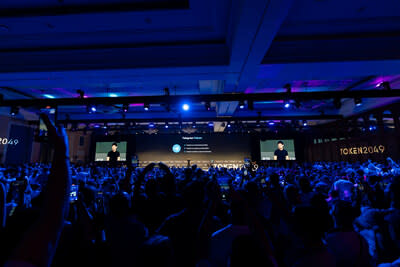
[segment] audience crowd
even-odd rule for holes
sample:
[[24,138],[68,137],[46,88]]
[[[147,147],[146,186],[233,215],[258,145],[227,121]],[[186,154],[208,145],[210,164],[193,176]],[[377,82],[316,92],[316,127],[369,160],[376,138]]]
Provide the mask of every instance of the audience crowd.
[[362,163],[326,162],[299,165],[289,168],[260,167],[256,170],[243,168],[239,169],[213,168],[202,170],[194,166],[187,168],[169,167],[161,163],[149,165],[143,169],[128,166],[112,167],[89,165],[69,165],[63,133],[53,127],[53,139],[57,152],[52,164],[28,164],[20,166],[0,166],[1,261],[8,266],[214,266],[400,266],[400,166],[389,157],[385,163],[366,162]]

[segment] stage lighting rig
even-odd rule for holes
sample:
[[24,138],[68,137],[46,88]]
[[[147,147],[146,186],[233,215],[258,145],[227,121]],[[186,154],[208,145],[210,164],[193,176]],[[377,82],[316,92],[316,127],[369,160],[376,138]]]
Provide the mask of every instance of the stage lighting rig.
[[123,113],[127,113],[129,108],[129,105],[127,104],[123,104],[122,109],[122,111]]
[[85,94],[83,90],[79,89],[76,91],[79,95],[79,98],[83,99]]
[[10,110],[10,114],[11,116],[15,116],[18,115],[19,111],[19,107],[11,107]]
[[336,109],[340,109],[342,105],[341,100],[340,98],[335,98],[333,102]]
[[210,102],[205,102],[205,107],[207,111],[210,111],[211,110],[211,106]]
[[240,100],[239,103],[239,107],[240,109],[244,109],[245,105],[244,101],[242,100]]
[[354,98],[354,104],[358,107],[362,105],[362,99],[360,98]]
[[391,87],[389,82],[383,82],[382,85],[383,89],[388,90],[388,91],[391,90]]
[[164,93],[166,96],[170,96],[170,89],[167,87],[164,88]]
[[290,84],[285,84],[284,87],[286,89],[286,93],[290,94],[292,89]]
[[254,104],[253,100],[249,100],[247,101],[248,107],[249,110],[254,110]]
[[295,106],[298,110],[301,106],[301,104],[300,100],[296,99],[295,102]]
[[90,114],[94,113],[98,110],[97,109],[95,105],[91,105],[87,106],[87,112]]

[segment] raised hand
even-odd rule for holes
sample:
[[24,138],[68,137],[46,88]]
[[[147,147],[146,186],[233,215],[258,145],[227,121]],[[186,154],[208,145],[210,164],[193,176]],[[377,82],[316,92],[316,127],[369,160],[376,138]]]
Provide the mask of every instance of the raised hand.
[[64,128],[60,126],[56,127],[46,114],[42,113],[40,116],[45,124],[48,132],[50,141],[54,146],[55,150],[59,153],[62,153],[63,156],[69,157],[68,138]]

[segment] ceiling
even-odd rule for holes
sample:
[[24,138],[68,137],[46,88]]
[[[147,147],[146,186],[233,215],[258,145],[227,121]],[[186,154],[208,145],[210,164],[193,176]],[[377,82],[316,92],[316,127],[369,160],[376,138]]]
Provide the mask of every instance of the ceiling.
[[[0,94],[4,94],[4,99],[73,98],[78,97],[77,89],[84,91],[86,97],[113,97],[118,105],[118,97],[163,95],[167,86],[171,95],[185,95],[239,93],[267,93],[286,92],[285,85],[290,84],[293,92],[339,91],[366,90],[376,89],[381,82],[389,82],[393,91],[400,87],[400,2],[393,0],[378,1],[374,0],[354,1],[334,0],[282,0],[278,1],[258,0],[249,1],[241,0],[148,0],[97,0],[93,1],[59,0],[18,1],[4,0],[0,3]],[[178,104],[167,111],[164,105],[153,104],[148,112],[143,110],[143,104],[138,103],[131,105],[125,117],[135,119],[170,118],[181,116],[193,118],[232,117],[286,116],[295,118],[304,116],[339,115],[346,117],[397,102],[400,98],[363,98],[363,106],[355,107],[353,99],[341,99],[341,109],[334,106],[333,99],[304,101],[299,107],[283,108],[283,100],[254,102],[254,109],[239,109],[237,102],[211,103],[211,110],[207,111],[202,103],[194,103],[188,113],[183,113]],[[66,107],[59,107],[58,119],[65,119],[66,113],[72,120],[121,118],[120,106],[99,106],[97,114],[88,114],[84,106]],[[314,123],[324,123],[328,120],[318,119]],[[0,112],[9,112],[2,108]]]

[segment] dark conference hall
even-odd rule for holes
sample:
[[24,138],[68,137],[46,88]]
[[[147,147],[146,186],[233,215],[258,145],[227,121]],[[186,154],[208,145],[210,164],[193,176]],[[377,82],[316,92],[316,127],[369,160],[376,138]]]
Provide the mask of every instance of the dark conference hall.
[[8,267],[121,266],[148,267],[400,267],[400,2],[396,0],[111,0],[0,0],[0,265]]

